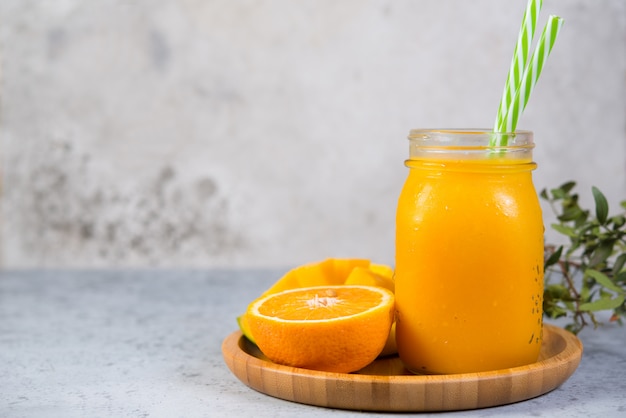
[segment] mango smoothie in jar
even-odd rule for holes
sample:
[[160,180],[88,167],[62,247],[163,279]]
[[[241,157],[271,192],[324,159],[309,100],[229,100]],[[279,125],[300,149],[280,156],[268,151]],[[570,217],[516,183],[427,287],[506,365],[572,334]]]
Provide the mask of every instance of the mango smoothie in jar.
[[[410,134],[410,157],[406,162],[409,172],[398,202],[396,225],[396,264],[395,278],[397,321],[396,326],[398,353],[406,368],[415,373],[443,374],[488,371],[524,365],[537,361],[542,339],[543,261],[544,251],[542,214],[531,173],[537,166],[532,160],[533,133],[526,131],[505,134],[474,130],[412,130]],[[488,146],[494,135],[506,135],[505,146]]]

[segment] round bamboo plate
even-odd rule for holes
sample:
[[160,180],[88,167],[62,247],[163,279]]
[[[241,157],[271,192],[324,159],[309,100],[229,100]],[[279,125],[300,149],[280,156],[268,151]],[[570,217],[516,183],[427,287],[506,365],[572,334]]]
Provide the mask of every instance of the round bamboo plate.
[[246,385],[264,394],[294,402],[332,408],[368,411],[402,411],[407,412],[464,410],[503,405],[526,400],[546,393],[558,387],[572,375],[580,363],[583,349],[582,344],[576,336],[565,330],[551,325],[544,325],[543,342],[539,360],[535,363],[518,367],[487,372],[449,375],[414,375],[406,370],[397,356],[378,359],[358,372],[349,374],[322,372],[280,365],[270,361],[237,330],[223,341],[222,351],[225,362],[233,374]]

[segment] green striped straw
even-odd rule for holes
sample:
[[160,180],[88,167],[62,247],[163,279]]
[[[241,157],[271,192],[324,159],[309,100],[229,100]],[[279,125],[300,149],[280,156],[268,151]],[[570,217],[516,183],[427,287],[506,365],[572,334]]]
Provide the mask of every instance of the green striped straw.
[[528,103],[529,98],[538,79],[545,63],[552,49],[563,23],[563,19],[557,16],[550,16],[531,58],[529,65],[526,68],[522,77],[522,81],[513,99],[509,104],[506,114],[498,128],[498,132],[513,132],[516,127],[518,119]]
[[538,20],[539,13],[542,6],[542,0],[529,0],[525,11],[517,41],[514,51],[505,85],[498,109],[497,115],[494,127],[494,132],[499,132],[502,121],[508,110],[508,104],[512,101],[514,96],[521,81],[521,78],[526,66],[527,59],[530,53],[531,46]]
[[[529,0],[520,31],[502,98],[498,110],[494,127],[494,132],[507,133],[514,132],[518,121],[529,100],[531,94],[557,38],[563,23],[563,19],[557,16],[550,16],[545,26],[529,62],[527,64],[528,53],[536,25],[538,13],[541,7],[541,0]],[[499,146],[506,145],[509,139],[507,135],[493,135],[489,146]],[[520,68],[524,69],[520,78]]]

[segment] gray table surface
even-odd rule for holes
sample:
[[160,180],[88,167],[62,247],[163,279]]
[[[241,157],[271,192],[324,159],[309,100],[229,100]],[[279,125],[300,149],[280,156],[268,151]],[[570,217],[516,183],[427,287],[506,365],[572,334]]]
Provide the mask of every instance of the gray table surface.
[[[235,318],[253,298],[270,285],[283,271],[257,270],[53,271],[0,271],[0,416],[5,417],[311,417],[327,416],[340,417],[385,416],[390,414],[345,411],[304,405],[273,398],[248,388],[230,373],[222,359],[221,344],[225,337],[237,329]],[[626,417],[626,327],[609,324],[600,329],[586,329],[579,336],[585,347],[582,363],[572,377],[554,391],[537,398],[515,404],[479,410],[420,415],[487,417]]]

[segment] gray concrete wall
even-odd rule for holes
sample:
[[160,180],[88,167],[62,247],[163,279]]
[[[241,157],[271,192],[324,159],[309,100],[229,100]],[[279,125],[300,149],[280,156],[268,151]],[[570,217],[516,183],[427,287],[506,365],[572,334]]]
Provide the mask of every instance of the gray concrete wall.
[[[2,204],[2,264],[7,267],[185,266],[289,266],[330,256],[366,257],[393,264],[394,215],[397,196],[406,174],[407,132],[418,127],[491,127],[525,5],[524,0],[369,0],[189,0],[85,1],[1,0],[0,31],[2,71],[0,126],[3,181]],[[626,8],[624,0],[545,0],[541,26],[549,14],[561,15],[566,23],[518,127],[536,131],[535,180],[538,190],[576,179],[584,202],[591,202],[590,186],[596,185],[607,194],[614,208],[626,195]]]

